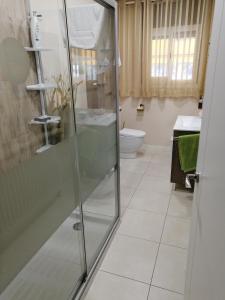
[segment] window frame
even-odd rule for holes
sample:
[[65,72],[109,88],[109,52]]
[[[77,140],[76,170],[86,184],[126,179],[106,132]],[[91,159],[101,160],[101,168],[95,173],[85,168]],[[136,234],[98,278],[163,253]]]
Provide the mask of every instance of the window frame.
[[[171,27],[170,29],[160,28],[155,28],[154,27],[151,41],[155,40],[159,40],[168,39],[168,54],[165,53],[165,55],[155,56],[156,58],[161,56],[167,57],[166,71],[166,75],[164,76],[159,76],[161,75],[154,76],[152,72],[152,68],[153,64],[152,62],[151,65],[150,75],[153,80],[158,78],[162,80],[179,81],[183,82],[187,81],[190,82],[195,80],[195,76],[194,72],[196,61],[198,49],[199,48],[198,41],[197,36],[198,38],[198,25],[186,25],[188,26],[183,26]],[[178,40],[182,38],[182,35],[185,40],[185,43],[187,39],[195,38],[195,41],[193,57],[192,74],[192,78],[188,79],[189,78],[173,79],[174,56],[175,57],[176,56],[174,53],[174,40],[178,38]],[[153,61],[153,56],[151,52],[151,61]]]

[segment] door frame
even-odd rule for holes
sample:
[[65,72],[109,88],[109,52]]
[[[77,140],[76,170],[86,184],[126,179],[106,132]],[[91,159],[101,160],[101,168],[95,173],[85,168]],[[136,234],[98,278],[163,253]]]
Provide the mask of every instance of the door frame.
[[[211,110],[213,105],[217,105],[216,100],[213,96],[215,83],[215,75],[217,67],[217,59],[219,48],[218,46],[221,38],[220,34],[221,28],[223,22],[224,14],[224,10],[225,4],[223,0],[215,0],[213,20],[212,25],[212,29],[209,52],[208,61],[207,71],[206,75],[205,92],[206,97],[204,99],[202,125],[200,137],[198,159],[197,165],[196,172],[200,174],[200,182],[204,172],[205,157],[206,151],[206,147],[208,135],[208,129],[211,117]],[[191,292],[192,280],[192,276],[196,245],[197,241],[197,229],[199,217],[199,210],[201,191],[201,186],[196,182],[193,201],[192,214],[193,212],[192,219],[190,235],[190,242],[188,250],[188,256],[186,277],[184,299],[186,300],[190,300]]]

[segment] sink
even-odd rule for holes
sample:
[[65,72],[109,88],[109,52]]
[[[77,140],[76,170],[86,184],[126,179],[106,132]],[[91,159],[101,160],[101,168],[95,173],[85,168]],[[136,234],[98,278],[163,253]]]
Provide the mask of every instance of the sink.
[[76,116],[76,121],[78,125],[95,126],[108,126],[115,122],[116,120],[116,113],[104,111],[105,110],[93,109],[90,109],[86,110],[81,110],[77,111]]
[[178,116],[174,127],[174,130],[187,131],[200,131],[201,129],[201,117],[197,116]]
[[182,123],[183,127],[187,128],[191,128],[189,127],[194,128],[192,127],[196,128],[200,128],[201,124],[201,119],[197,117],[189,117],[185,118],[182,118]]

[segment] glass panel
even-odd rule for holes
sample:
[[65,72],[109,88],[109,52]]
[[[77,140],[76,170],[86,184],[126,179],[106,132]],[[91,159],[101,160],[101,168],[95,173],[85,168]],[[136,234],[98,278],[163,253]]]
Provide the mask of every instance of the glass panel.
[[[33,46],[41,49],[23,49],[27,46],[31,47],[27,14],[29,9],[24,6],[25,1],[9,1],[1,1],[0,22],[0,89],[1,93],[0,144],[0,284],[1,300],[60,299],[68,299],[71,295],[82,276],[84,271],[84,266],[82,254],[82,233],[79,226],[80,214],[80,204],[78,196],[78,177],[76,171],[75,148],[75,136],[71,90],[68,68],[68,55],[66,45],[66,37],[64,27],[63,2],[56,0],[49,1],[31,0],[31,12],[34,17],[31,21],[33,33],[36,38],[36,45],[33,37]],[[26,87],[41,82],[43,85]],[[37,78],[37,68],[40,72]]]
[[66,0],[67,6],[68,22],[70,45],[70,52],[72,64],[74,93],[76,104],[76,125],[78,137],[79,149],[79,164],[81,179],[81,193],[83,205],[86,252],[88,267],[91,267],[116,219],[118,214],[117,201],[117,181],[116,166],[117,162],[116,147],[116,97],[115,66],[114,17],[114,10],[104,6],[92,0]]

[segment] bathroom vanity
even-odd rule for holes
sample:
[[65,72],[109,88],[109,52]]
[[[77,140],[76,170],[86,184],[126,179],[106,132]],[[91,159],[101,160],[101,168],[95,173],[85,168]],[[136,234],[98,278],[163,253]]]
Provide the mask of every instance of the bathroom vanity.
[[185,185],[185,180],[187,173],[183,172],[181,169],[179,158],[178,145],[178,140],[177,138],[182,135],[185,135],[199,133],[201,129],[201,117],[197,116],[183,116],[181,115],[177,117],[173,130],[173,138],[172,136],[173,144],[172,153],[171,174],[171,182],[182,187],[186,186]]

